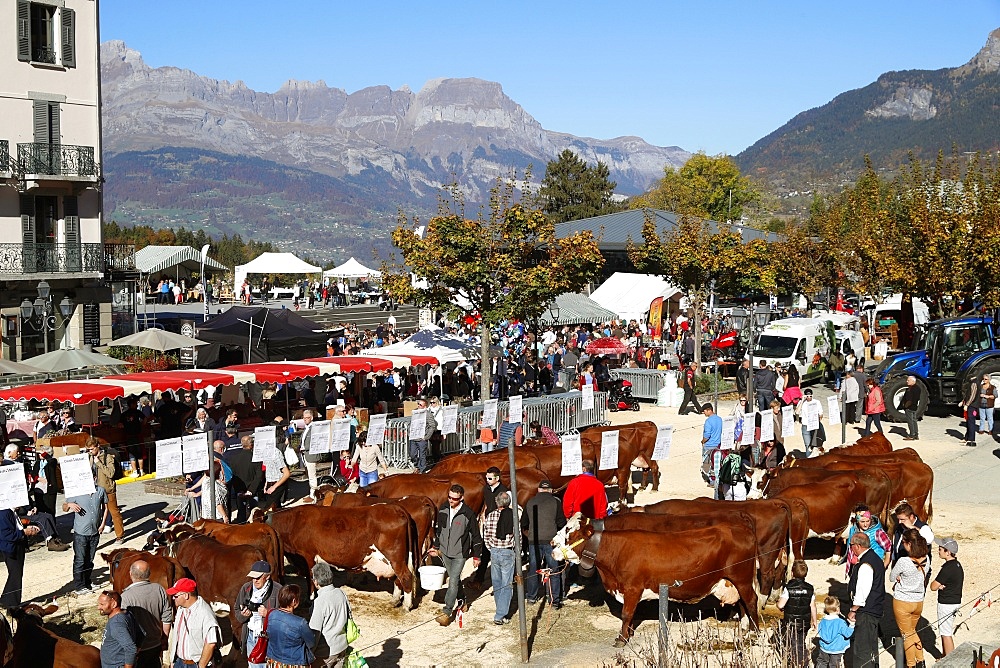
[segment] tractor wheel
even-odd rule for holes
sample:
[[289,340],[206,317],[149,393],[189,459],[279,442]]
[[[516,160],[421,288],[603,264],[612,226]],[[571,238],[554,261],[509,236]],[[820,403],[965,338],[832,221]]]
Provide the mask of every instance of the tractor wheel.
[[[886,409],[886,414],[893,422],[906,422],[906,417],[902,407],[902,398],[907,388],[906,375],[898,375],[888,379],[882,388]],[[923,416],[927,408],[929,398],[926,386],[918,380],[916,385],[920,390],[920,395],[918,403],[918,418]]]

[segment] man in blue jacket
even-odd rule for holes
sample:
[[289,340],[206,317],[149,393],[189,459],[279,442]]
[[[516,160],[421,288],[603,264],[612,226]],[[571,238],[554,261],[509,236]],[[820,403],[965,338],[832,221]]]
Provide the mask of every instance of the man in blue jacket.
[[0,607],[7,608],[18,606],[22,600],[22,586],[25,552],[26,536],[36,536],[40,531],[39,527],[32,525],[24,527],[13,509],[2,509],[0,513],[0,553],[7,570],[7,579],[0,597]]

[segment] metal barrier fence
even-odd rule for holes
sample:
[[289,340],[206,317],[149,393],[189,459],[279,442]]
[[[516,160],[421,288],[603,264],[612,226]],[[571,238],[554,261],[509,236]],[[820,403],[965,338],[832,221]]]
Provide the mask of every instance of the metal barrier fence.
[[668,379],[672,376],[676,385],[676,372],[670,371],[650,369],[638,369],[620,368],[610,370],[611,378],[616,380],[621,379],[630,381],[632,385],[632,393],[634,397],[646,399],[657,399],[659,390],[668,385]]
[[[607,393],[594,393],[594,409],[582,410],[582,394],[578,391],[533,398],[524,398],[522,404],[526,425],[535,420],[561,434],[605,423],[607,419]],[[472,406],[459,408],[456,429],[458,433],[445,435],[440,447],[441,455],[472,450],[479,437],[479,427],[483,410],[482,403]],[[384,443],[382,447],[383,456],[392,467],[409,468],[409,417],[387,419]],[[498,426],[507,419],[509,412],[509,402],[498,402]]]

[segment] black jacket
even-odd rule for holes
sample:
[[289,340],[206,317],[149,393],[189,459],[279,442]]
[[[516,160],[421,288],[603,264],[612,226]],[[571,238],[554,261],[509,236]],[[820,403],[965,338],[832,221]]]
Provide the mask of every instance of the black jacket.
[[492,512],[497,509],[496,497],[502,492],[509,492],[509,488],[501,482],[496,487],[495,491],[491,490],[489,485],[484,485],[482,492],[484,501],[483,514],[484,516]]
[[788,581],[785,586],[788,592],[788,599],[783,610],[785,623],[797,622],[802,623],[807,627],[811,624],[814,587],[803,579],[794,578]]
[[231,492],[237,494],[247,491],[256,496],[263,490],[264,482],[264,474],[261,463],[252,461],[252,449],[241,449],[227,452],[224,458],[232,470],[233,476],[230,485]]
[[476,517],[471,508],[464,503],[453,520],[449,522],[450,510],[447,500],[439,509],[437,516],[434,547],[438,549],[446,556],[454,558],[459,557],[466,558],[473,556],[477,558],[481,557],[483,544]]
[[529,543],[542,544],[548,544],[560,529],[564,527],[566,523],[561,501],[551,493],[539,492],[526,505],[520,521],[521,528],[527,532],[527,539]]

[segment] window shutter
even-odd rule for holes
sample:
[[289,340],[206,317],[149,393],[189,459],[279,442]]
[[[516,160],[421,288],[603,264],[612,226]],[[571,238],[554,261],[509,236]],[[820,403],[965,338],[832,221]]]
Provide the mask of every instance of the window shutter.
[[34,197],[31,195],[22,195],[20,197],[20,207],[22,227],[22,239],[24,244],[35,244],[35,214]]
[[51,102],[47,104],[48,108],[48,114],[49,132],[48,143],[57,146],[61,143],[61,131],[60,126],[61,108],[59,103]]
[[62,66],[69,68],[76,68],[75,47],[75,10],[64,7],[60,11],[61,23],[61,36]]
[[80,234],[78,208],[78,200],[76,196],[65,196],[63,201],[66,241],[67,245],[77,246],[80,242]]
[[26,0],[18,0],[16,17],[17,25],[17,56],[19,61],[28,62],[31,60],[31,41],[30,18],[30,3]]
[[45,101],[35,100],[33,103],[33,123],[34,139],[35,143],[43,143],[48,144],[50,139],[49,128],[49,103]]

